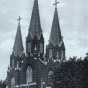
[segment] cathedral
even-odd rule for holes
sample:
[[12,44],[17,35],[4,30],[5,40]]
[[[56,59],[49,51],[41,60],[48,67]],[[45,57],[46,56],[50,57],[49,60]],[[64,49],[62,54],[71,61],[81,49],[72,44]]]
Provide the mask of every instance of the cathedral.
[[[13,48],[12,54],[10,56],[10,66],[8,68],[7,72],[7,76],[6,80],[7,88],[54,88],[53,82],[55,81],[54,78],[54,71],[56,70],[60,63],[63,63],[61,62],[65,61],[65,47],[61,32],[60,28],[59,19],[58,15],[57,6],[55,7],[54,16],[52,24],[51,32],[50,35],[48,45],[44,46],[44,39],[41,25],[41,21],[39,13],[39,9],[38,0],[34,0],[34,4],[31,17],[30,24],[28,30],[28,34],[26,38],[26,53],[24,50],[22,39],[21,31],[20,18],[20,16],[18,20],[19,20],[18,24],[17,31]],[[57,3],[58,2],[54,3],[57,4]],[[46,46],[46,51],[45,49]]]

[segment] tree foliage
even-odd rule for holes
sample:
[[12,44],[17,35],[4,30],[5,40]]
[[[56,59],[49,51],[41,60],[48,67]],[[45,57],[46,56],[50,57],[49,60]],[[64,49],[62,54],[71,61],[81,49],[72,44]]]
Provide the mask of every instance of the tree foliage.
[[81,60],[81,58],[77,59],[77,57],[70,58],[68,61],[64,62],[59,66],[58,65],[58,69],[56,69],[55,74],[54,72],[55,78],[54,84],[55,88],[88,88],[88,55],[85,55],[87,56],[83,59],[85,60]]
[[6,88],[6,84],[5,81],[0,81],[0,88]]

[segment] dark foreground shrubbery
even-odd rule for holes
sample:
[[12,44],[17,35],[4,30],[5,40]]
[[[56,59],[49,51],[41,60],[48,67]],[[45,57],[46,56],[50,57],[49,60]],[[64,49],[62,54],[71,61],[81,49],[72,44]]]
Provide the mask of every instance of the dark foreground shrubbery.
[[55,79],[54,84],[55,88],[88,88],[88,56],[87,56],[83,59],[85,60],[78,59],[75,57],[71,58],[67,61],[62,63],[61,64],[55,72]]
[[0,81],[0,88],[6,88],[6,84],[5,81]]

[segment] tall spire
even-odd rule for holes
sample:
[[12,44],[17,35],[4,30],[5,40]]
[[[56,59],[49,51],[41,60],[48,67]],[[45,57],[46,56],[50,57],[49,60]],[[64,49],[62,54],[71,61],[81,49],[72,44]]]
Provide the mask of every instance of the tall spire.
[[50,43],[54,46],[59,45],[60,42],[62,38],[61,37],[61,33],[59,21],[57,8],[57,4],[60,3],[56,1],[58,0],[55,0],[55,4],[54,2],[55,7],[54,18],[53,20],[51,32],[49,42]]
[[29,36],[31,35],[32,39],[35,35],[39,38],[40,38],[42,33],[42,31],[40,21],[39,9],[38,4],[38,0],[34,0],[34,4],[32,14],[30,24],[28,37]]
[[24,48],[23,50],[23,45],[21,32],[21,28],[20,23],[21,17],[19,16],[18,20],[17,18],[18,22],[17,33],[16,34],[15,41],[13,49],[13,53],[14,52],[16,56],[21,56],[23,52]]

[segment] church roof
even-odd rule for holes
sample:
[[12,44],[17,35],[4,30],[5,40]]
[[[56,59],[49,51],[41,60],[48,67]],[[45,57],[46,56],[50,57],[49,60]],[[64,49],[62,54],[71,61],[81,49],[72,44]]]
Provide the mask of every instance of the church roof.
[[54,17],[52,25],[50,37],[49,42],[51,44],[54,46],[60,45],[59,44],[62,38],[60,37],[62,37],[61,34],[60,26],[59,21],[58,15],[57,8],[55,8]]
[[17,31],[15,39],[15,42],[13,48],[13,53],[14,51],[15,55],[20,56],[23,52],[24,48],[23,50],[23,45],[21,32],[21,27],[19,22],[18,24]]
[[30,34],[33,39],[35,35],[39,38],[41,37],[42,31],[40,22],[39,9],[38,4],[38,0],[34,0],[34,4],[31,18],[29,29],[29,35],[30,37]]

